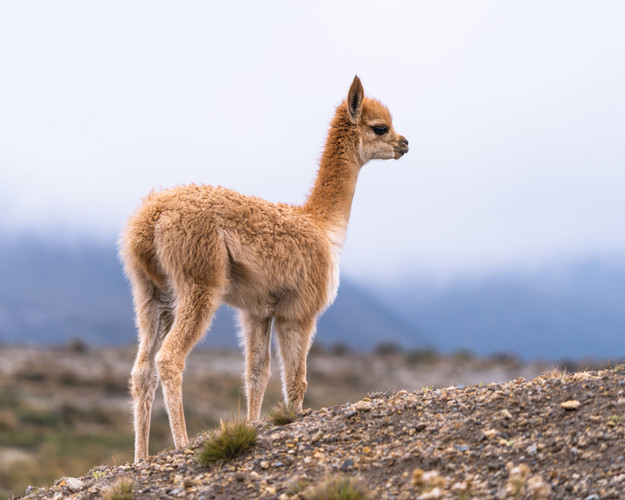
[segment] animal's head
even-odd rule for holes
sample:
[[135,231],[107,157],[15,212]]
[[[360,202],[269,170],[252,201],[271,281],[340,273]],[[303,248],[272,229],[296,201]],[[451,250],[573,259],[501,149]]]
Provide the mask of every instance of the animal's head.
[[409,151],[408,140],[394,129],[390,113],[386,107],[378,101],[364,96],[364,91],[360,80],[356,75],[350,87],[346,103],[349,120],[357,128],[359,141],[358,148],[359,154],[363,164],[372,159],[399,159]]

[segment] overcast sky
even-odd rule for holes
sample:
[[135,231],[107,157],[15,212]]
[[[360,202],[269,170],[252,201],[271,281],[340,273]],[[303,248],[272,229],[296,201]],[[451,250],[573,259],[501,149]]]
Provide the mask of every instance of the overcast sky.
[[448,275],[544,262],[551,259],[625,253],[625,3],[559,1],[355,2],[118,1],[16,1],[0,3],[0,232],[85,233],[113,241],[127,217],[149,189],[192,182],[222,185],[274,201],[302,203],[313,181],[329,121],[357,72],[367,93],[389,105],[396,129],[410,140],[411,152],[399,161],[372,162],[361,171],[342,263],[345,273],[363,278],[396,275],[405,269]]

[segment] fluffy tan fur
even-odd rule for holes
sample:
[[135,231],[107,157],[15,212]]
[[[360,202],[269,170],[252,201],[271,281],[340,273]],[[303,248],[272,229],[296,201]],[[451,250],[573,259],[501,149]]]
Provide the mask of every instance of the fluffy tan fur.
[[247,417],[251,422],[259,419],[263,397],[270,374],[270,339],[272,328],[277,336],[285,401],[301,412],[306,386],[306,360],[318,316],[335,298],[338,287],[338,258],[344,241],[357,179],[361,167],[371,159],[398,159],[408,151],[408,141],[394,130],[388,110],[380,102],[365,97],[360,80],[356,77],[351,85],[347,100],[338,107],[332,121],[315,185],[305,204],[301,206],[272,203],[220,187],[189,185],[151,193],[127,223],[121,239],[121,255],[132,287],[139,339],[139,348],[131,376],[135,433],[135,461],[147,459],[151,409],[155,391],[160,377],[175,446],[179,449],[188,443],[182,400],[182,376],[186,357],[207,329],[215,310],[224,302],[239,309],[246,358],[245,381],[248,406]]

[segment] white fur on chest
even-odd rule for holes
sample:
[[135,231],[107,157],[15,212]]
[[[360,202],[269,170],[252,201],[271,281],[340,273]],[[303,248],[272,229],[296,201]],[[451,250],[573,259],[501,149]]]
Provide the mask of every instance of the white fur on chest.
[[327,292],[327,308],[333,303],[336,298],[339,286],[340,276],[339,264],[341,251],[343,246],[346,234],[346,228],[342,227],[337,227],[328,232],[329,247],[331,260],[328,277]]

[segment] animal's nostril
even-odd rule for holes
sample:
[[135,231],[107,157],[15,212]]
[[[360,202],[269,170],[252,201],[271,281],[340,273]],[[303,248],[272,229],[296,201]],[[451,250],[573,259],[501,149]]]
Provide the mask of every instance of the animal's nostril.
[[409,144],[409,141],[404,137],[400,137],[399,142],[400,144],[407,145]]

